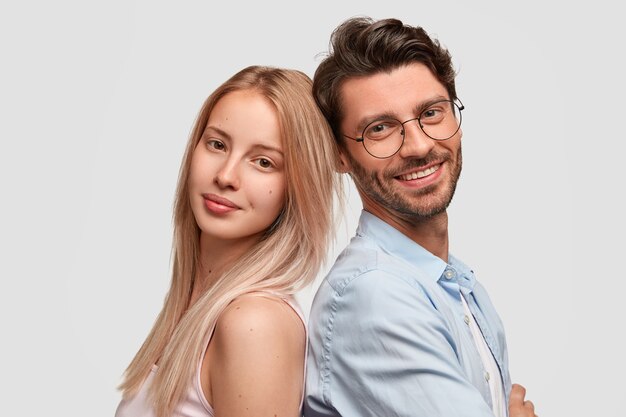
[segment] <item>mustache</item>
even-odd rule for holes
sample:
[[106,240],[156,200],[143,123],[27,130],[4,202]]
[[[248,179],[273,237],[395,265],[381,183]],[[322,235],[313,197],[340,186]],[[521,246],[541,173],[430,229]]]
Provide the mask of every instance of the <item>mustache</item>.
[[450,159],[450,154],[445,152],[430,152],[426,157],[422,158],[415,158],[403,161],[402,165],[390,169],[385,171],[385,176],[392,178],[397,176],[404,172],[415,169],[419,169],[435,162],[441,163]]

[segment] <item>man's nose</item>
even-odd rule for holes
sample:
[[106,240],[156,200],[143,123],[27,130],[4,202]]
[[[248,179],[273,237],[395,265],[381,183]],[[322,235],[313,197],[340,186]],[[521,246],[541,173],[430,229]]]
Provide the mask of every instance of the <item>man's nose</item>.
[[417,158],[423,158],[430,153],[430,152],[435,145],[435,140],[426,135],[419,125],[419,119],[414,119],[406,122],[402,126],[404,133],[404,142],[399,152],[400,156],[404,158],[414,157]]

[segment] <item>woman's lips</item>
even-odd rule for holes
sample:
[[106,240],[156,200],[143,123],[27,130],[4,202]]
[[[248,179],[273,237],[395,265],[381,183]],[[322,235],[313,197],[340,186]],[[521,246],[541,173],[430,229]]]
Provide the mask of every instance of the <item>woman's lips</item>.
[[203,194],[202,196],[204,200],[205,207],[211,212],[217,214],[224,214],[240,209],[237,205],[231,201],[227,199],[214,194]]

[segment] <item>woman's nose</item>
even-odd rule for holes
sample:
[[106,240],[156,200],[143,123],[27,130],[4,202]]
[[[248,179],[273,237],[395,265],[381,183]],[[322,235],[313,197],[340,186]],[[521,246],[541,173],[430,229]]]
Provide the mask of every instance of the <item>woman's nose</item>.
[[238,165],[235,160],[227,159],[223,163],[217,172],[215,176],[215,183],[221,188],[231,188],[235,190],[239,189],[240,181],[238,169]]

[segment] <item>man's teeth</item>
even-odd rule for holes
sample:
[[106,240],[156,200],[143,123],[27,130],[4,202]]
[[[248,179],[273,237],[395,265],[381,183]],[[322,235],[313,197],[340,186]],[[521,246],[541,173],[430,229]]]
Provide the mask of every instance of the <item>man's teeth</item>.
[[407,181],[425,177],[433,173],[439,169],[440,165],[436,165],[427,169],[399,176],[400,179]]

